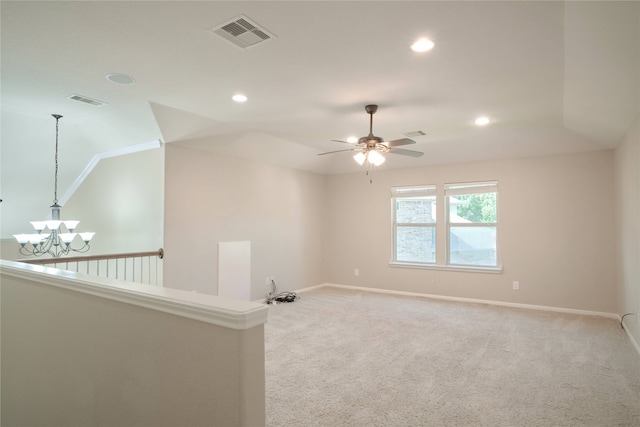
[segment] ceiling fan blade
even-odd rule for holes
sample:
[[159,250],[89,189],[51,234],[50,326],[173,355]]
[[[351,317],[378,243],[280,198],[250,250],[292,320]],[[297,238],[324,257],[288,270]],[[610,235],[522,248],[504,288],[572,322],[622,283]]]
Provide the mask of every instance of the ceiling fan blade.
[[341,152],[354,151],[361,151],[360,148],[353,148],[351,149],[347,149],[334,151],[328,152],[320,153],[317,155],[323,155],[337,153]]
[[389,153],[404,155],[414,157],[421,157],[424,153],[416,151],[403,149],[395,148],[389,148]]
[[402,138],[397,140],[389,141],[389,142],[384,145],[386,145],[390,148],[398,146],[408,145],[417,143],[415,141],[408,138]]
[[355,143],[351,143],[346,141],[341,140],[337,140],[333,139],[332,141],[337,142],[353,145],[355,145]]

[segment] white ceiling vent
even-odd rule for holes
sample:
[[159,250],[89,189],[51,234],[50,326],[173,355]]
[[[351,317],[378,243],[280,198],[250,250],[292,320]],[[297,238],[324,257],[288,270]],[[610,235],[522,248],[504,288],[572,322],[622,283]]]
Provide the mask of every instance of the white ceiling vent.
[[237,46],[243,49],[254,46],[265,41],[267,41],[274,37],[271,33],[243,15],[241,15],[233,19],[211,29],[212,32],[222,37]]
[[76,94],[74,94],[69,96],[66,98],[72,100],[81,102],[95,106],[102,106],[108,104],[105,102],[101,101]]
[[416,130],[418,131],[412,131],[404,133],[405,136],[410,137],[415,137],[422,136],[426,135],[426,133],[420,130]]

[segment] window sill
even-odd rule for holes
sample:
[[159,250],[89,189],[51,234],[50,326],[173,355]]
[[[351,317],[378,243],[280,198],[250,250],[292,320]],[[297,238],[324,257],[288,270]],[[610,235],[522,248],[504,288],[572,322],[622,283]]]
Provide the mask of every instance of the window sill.
[[390,262],[389,265],[395,268],[405,268],[424,269],[449,271],[481,273],[498,274],[502,274],[503,270],[501,266],[497,267],[466,266],[447,266],[432,264],[422,264],[398,262]]

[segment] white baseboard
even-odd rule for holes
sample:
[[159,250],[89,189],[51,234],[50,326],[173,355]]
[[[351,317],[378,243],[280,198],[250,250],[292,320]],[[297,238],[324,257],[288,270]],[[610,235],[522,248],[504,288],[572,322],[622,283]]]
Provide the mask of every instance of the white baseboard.
[[488,300],[457,297],[429,294],[411,292],[374,288],[328,283],[298,290],[297,292],[303,292],[327,286],[346,289],[359,290],[371,292],[420,297],[451,301],[476,303],[500,306],[538,310],[566,313],[595,316],[608,318],[620,321],[620,316],[614,313],[610,313],[557,307],[545,306]]
[[322,284],[313,286],[297,290],[296,291],[297,293],[310,291],[328,286],[333,286],[333,285],[328,283],[324,283]]

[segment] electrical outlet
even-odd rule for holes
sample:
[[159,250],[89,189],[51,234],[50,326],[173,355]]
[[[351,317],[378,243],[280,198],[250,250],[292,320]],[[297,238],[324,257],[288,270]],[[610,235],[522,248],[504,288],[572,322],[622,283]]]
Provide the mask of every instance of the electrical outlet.
[[354,275],[357,276],[359,276],[359,270],[357,267],[354,271]]
[[270,286],[271,282],[271,278],[270,277],[266,277],[266,286]]
[[513,281],[513,290],[519,290],[519,281]]

